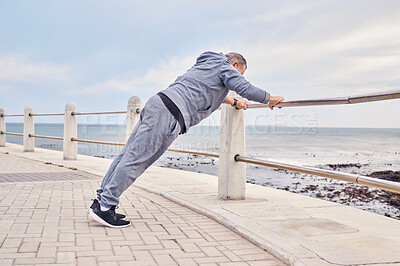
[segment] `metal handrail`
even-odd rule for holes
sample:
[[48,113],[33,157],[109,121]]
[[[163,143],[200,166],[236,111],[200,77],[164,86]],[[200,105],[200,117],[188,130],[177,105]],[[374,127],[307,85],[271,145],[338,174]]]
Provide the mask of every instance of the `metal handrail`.
[[[351,104],[367,102],[379,101],[383,100],[396,99],[400,98],[400,90],[396,91],[392,91],[388,92],[377,93],[366,95],[353,96],[345,97],[332,98],[322,99],[306,100],[288,101],[279,103],[274,107],[288,107],[305,106],[328,105]],[[253,108],[264,108],[270,106],[267,104],[248,104],[248,109]]]
[[219,158],[219,154],[211,153],[202,152],[198,151],[183,150],[173,149],[167,149],[167,151],[174,152],[190,154],[206,156],[212,157]]
[[[191,154],[206,156],[214,157],[218,158],[220,156],[217,154],[213,153],[209,153],[197,151],[192,151],[173,149],[167,149],[168,151],[175,152]],[[71,141],[83,142],[88,143],[99,144],[110,145],[125,146],[125,143],[109,142],[100,141],[90,140],[79,139],[75,138],[71,138]]]
[[105,114],[114,114],[127,113],[127,111],[106,111],[102,112],[71,112],[71,115],[88,115]]
[[8,132],[0,131],[1,136],[2,134],[7,135],[12,135],[21,136],[25,136],[23,134],[19,133],[14,133]]
[[48,139],[63,140],[63,138],[61,137],[48,136],[44,136],[38,135],[28,134],[29,137],[41,138]]
[[1,114],[0,116],[3,117],[11,117],[24,116],[24,114]]
[[64,115],[64,113],[55,113],[43,114],[29,113],[29,116],[53,116]]
[[125,146],[125,143],[109,142],[100,141],[90,140],[79,139],[75,138],[71,138],[71,141],[83,142],[88,143],[101,144],[110,145]]
[[235,157],[235,161],[243,162],[265,166],[275,168],[292,171],[308,174],[331,178],[363,185],[365,185],[394,192],[400,193],[400,183],[359,175],[344,173],[336,172],[338,171],[327,170],[309,167],[292,165],[283,163],[251,158],[243,156],[237,155]]

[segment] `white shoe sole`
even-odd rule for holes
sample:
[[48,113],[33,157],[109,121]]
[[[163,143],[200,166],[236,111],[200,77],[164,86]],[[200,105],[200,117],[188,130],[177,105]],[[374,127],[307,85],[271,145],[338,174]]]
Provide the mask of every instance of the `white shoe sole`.
[[127,224],[128,225],[124,225],[118,226],[112,225],[108,223],[102,219],[97,215],[94,213],[92,209],[90,209],[89,212],[89,217],[93,219],[95,221],[101,224],[111,228],[122,228],[127,227],[131,225],[131,223]]

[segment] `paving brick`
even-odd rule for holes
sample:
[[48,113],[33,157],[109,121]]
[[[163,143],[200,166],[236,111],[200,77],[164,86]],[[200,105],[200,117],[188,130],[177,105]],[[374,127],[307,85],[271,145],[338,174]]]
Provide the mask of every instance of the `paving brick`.
[[179,265],[175,262],[176,261],[172,259],[171,256],[167,255],[154,255],[153,257],[156,262],[161,265]]
[[12,232],[17,231],[15,232],[21,233],[25,233],[28,227],[28,223],[24,223],[18,224],[20,223],[14,223],[10,230]]
[[146,245],[149,245],[160,244],[160,241],[156,238],[158,237],[153,236],[149,236],[141,234],[141,237],[143,241]]
[[151,261],[155,262],[154,261],[150,252],[148,251],[132,251],[134,257],[136,261]]
[[109,241],[95,241],[94,244],[94,249],[97,250],[112,250],[111,242]]
[[114,262],[109,261],[105,262],[99,262],[98,265],[101,266],[117,266],[119,265],[118,262]]
[[219,266],[248,266],[249,264],[245,262],[222,262],[224,263],[219,263]]
[[195,266],[199,265],[192,259],[190,258],[181,258],[179,259],[175,259],[179,266],[180,265],[191,266]]
[[41,234],[43,230],[43,224],[38,224],[32,223],[31,225],[30,223],[27,229],[26,233],[31,234]]
[[2,259],[6,259],[23,258],[34,258],[36,255],[36,253],[17,253],[16,249],[15,252],[11,253],[12,252],[6,252],[6,250],[1,250],[5,252],[4,253],[0,255]]
[[64,241],[75,241],[75,235],[73,234],[65,234],[61,233],[60,235],[59,233],[59,241],[63,242]]
[[259,253],[264,254],[264,252],[262,252],[258,249],[256,248],[252,249],[254,248],[249,249],[251,248],[242,248],[244,249],[240,249],[232,250],[233,253],[240,256],[242,255],[246,255],[261,254]]
[[68,247],[75,246],[74,242],[45,242],[40,244],[42,245],[40,246],[49,247]]
[[122,266],[158,266],[158,264],[154,262],[142,261],[119,261],[119,265]]
[[41,246],[38,251],[37,256],[38,257],[48,257],[52,258],[56,256],[56,252],[57,248],[55,247],[45,247]]
[[45,264],[54,264],[55,260],[54,258],[17,258],[16,260],[15,258],[14,264],[19,265],[30,265]]
[[68,252],[85,251],[93,251],[93,247],[91,246],[71,246],[69,247],[58,247],[57,250],[61,252]]
[[221,257],[209,257],[201,258],[197,258],[193,259],[198,263],[200,264],[209,263],[215,263],[230,262],[229,259],[223,256],[219,256]]
[[118,256],[121,255],[121,256],[124,255],[132,255],[132,254],[128,246],[113,246],[114,252],[114,254]]
[[21,238],[6,238],[1,247],[4,248],[8,248],[19,247],[21,244],[23,239]]
[[154,244],[150,245],[136,245],[130,246],[130,248],[132,251],[135,250],[151,250],[164,249],[164,247],[160,244]]
[[96,256],[97,261],[100,262],[113,261],[111,262],[126,261],[130,260],[133,261],[133,256],[131,255],[113,255],[109,256]]
[[77,265],[80,266],[93,266],[97,265],[96,259],[93,257],[78,257],[77,260]]
[[90,257],[95,256],[93,257],[104,256],[113,256],[113,254],[112,250],[102,250],[100,251],[76,251],[76,256],[79,257]]
[[13,263],[14,259],[0,259],[0,265],[5,266],[9,266],[13,265]]
[[223,256],[223,255],[219,250],[214,247],[200,247],[201,251],[205,253],[207,257],[208,256],[210,257],[219,256]]
[[176,240],[175,241],[173,240],[161,240],[162,245],[167,249],[179,249],[181,248],[178,244]]
[[23,242],[19,249],[19,252],[37,252],[39,245],[39,243],[34,243],[36,242],[30,243]]
[[75,263],[75,258],[76,260],[75,253],[75,252],[57,252],[57,263]]
[[193,243],[189,243],[180,241],[178,241],[178,243],[182,248],[185,252],[201,252],[201,251],[197,245]]
[[239,256],[235,255],[232,251],[228,250],[222,250],[221,253],[226,257],[233,262],[235,262],[242,261],[242,260]]
[[81,246],[85,246],[89,245],[91,246],[93,245],[93,241],[91,237],[89,237],[77,235],[76,238],[76,245]]

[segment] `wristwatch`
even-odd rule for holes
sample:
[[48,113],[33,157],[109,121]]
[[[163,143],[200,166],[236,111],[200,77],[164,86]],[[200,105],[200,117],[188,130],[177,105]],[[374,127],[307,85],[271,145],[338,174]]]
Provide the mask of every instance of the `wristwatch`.
[[234,98],[234,100],[233,98],[234,102],[231,106],[234,107],[236,107],[238,100]]

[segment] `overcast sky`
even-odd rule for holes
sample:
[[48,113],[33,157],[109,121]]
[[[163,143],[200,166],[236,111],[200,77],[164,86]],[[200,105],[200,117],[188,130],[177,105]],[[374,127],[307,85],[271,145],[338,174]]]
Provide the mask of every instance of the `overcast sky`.
[[[245,76],[250,82],[274,95],[282,95],[287,100],[309,99],[346,96],[388,91],[400,90],[400,0],[389,0],[247,1],[100,1],[61,1],[30,1],[0,0],[0,106],[8,113],[22,113],[25,105],[31,105],[37,113],[62,112],[67,101],[76,103],[79,111],[124,110],[130,96],[137,95],[145,103],[150,96],[165,88],[188,69],[202,52],[209,50],[223,53],[234,51],[242,53],[248,61],[248,69]],[[400,128],[400,100],[344,106],[298,107],[271,111],[266,109],[246,110],[246,120],[249,125],[256,124],[298,126],[316,125],[322,127],[391,127]],[[36,122],[63,122],[62,118],[37,117]],[[219,115],[215,114],[204,123],[219,124]],[[10,122],[20,122],[21,118],[6,118]]]

